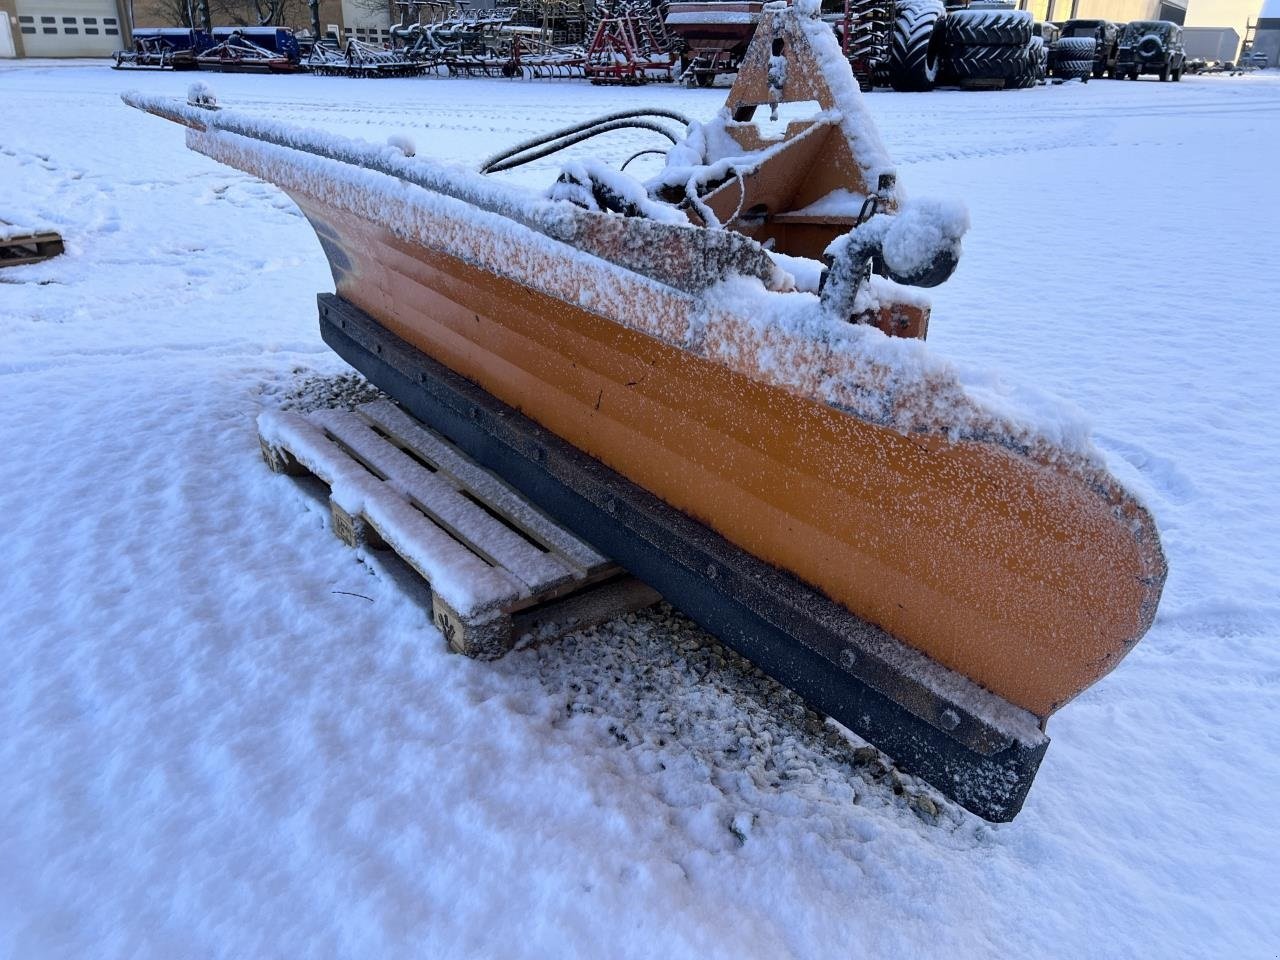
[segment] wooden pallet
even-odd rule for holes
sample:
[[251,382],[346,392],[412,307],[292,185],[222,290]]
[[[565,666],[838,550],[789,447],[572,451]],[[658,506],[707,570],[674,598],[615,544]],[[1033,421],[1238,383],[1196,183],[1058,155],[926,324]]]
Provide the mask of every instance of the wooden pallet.
[[354,410],[328,409],[305,414],[271,411],[258,418],[263,458],[275,473],[314,476],[328,485],[333,532],[350,546],[393,550],[431,586],[432,618],[454,650],[479,659],[496,659],[525,637],[550,638],[654,603],[659,595],[540,512],[510,487],[389,401],[376,401]]
[[56,232],[44,230],[23,231],[12,231],[13,225],[0,219],[0,267],[13,266],[38,262],[57,256],[64,252],[64,245],[61,236]]

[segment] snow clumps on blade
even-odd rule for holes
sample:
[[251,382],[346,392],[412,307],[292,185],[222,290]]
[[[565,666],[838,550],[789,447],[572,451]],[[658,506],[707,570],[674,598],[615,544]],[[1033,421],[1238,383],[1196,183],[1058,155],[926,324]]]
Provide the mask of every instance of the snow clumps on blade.
[[969,225],[968,212],[962,204],[953,201],[922,199],[905,206],[892,220],[883,238],[882,251],[886,263],[898,276],[910,276],[926,272],[938,251],[958,246]]
[[664,166],[679,168],[702,166],[706,161],[707,148],[706,137],[703,124],[693,120],[687,128],[685,138],[671,147],[667,152]]
[[198,81],[189,85],[187,92],[187,101],[189,105],[207,108],[217,108],[218,104],[216,96],[212,88],[202,81]]
[[414,157],[416,154],[416,147],[414,141],[408,136],[404,134],[395,134],[387,137],[387,145],[403,154],[406,157]]
[[591,157],[565,163],[558,179],[544,195],[553,200],[565,200],[592,211],[621,208],[631,216],[643,216],[660,223],[684,225],[688,219],[678,209],[651,199],[645,187],[637,180]]

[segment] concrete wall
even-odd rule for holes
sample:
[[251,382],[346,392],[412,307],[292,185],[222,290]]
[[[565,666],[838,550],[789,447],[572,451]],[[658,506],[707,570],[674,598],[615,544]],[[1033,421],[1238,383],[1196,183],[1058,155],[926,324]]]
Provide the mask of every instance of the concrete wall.
[[1262,52],[1268,55],[1267,67],[1274,68],[1280,66],[1280,18],[1268,18],[1259,21],[1255,39],[1252,48],[1253,52]]
[[1135,20],[1154,19],[1158,18],[1159,0],[1080,0],[1077,17],[1091,19],[1104,19],[1117,22],[1127,22]]
[[1186,22],[1186,26],[1221,27],[1232,27],[1243,38],[1245,34],[1247,23],[1258,18],[1259,8],[1259,0],[1190,0]]
[[[1121,23],[1137,20],[1149,20],[1168,19],[1178,23],[1191,23],[1192,10],[1202,3],[1239,4],[1242,0],[1028,0],[1019,7],[1031,11],[1037,20],[1060,22],[1070,19],[1101,19]],[[1208,25],[1222,26],[1218,21]],[[1238,29],[1243,34],[1243,22]]]
[[1162,0],[1029,0],[1025,8],[1030,10],[1037,20],[1048,20],[1059,22],[1071,19],[1101,19],[1119,22],[1147,19],[1157,19]]

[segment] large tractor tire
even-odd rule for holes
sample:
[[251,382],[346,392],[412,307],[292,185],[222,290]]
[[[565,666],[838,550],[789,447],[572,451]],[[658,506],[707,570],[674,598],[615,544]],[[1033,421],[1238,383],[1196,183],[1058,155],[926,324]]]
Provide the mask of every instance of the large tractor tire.
[[1058,40],[1053,49],[1052,70],[1054,77],[1061,80],[1078,79],[1086,80],[1092,76],[1095,57],[1096,43],[1092,38],[1069,37]]
[[1031,40],[1033,23],[1032,15],[1026,11],[997,9],[987,10],[970,8],[955,12],[945,18],[947,43],[952,46],[980,47],[1005,46],[1025,48]]
[[974,81],[1005,80],[1007,85],[1015,85],[1019,80],[1033,74],[1033,64],[1029,46],[993,45],[969,45],[952,48],[949,60],[950,71],[959,82]]
[[1020,88],[1032,88],[1046,81],[1048,76],[1049,51],[1042,38],[1034,35],[1027,49],[1028,59],[1028,71],[1025,75],[1014,78],[1006,86]]
[[945,8],[942,0],[910,0],[899,6],[891,34],[888,67],[888,82],[896,92],[930,91],[937,84],[946,44],[945,21]]
[[1084,79],[1091,76],[1091,65],[1089,61],[1073,60],[1060,60],[1054,69],[1054,76],[1058,79],[1064,80],[1077,79]]
[[1024,69],[1007,78],[1005,82],[1005,89],[1028,89],[1036,87],[1046,79],[1048,56],[1042,37],[1034,36],[1025,51],[1026,56]]
[[992,10],[971,8],[948,14],[944,21],[948,51],[945,65],[948,76],[963,86],[1027,87],[1035,85],[1035,58],[1032,41],[1033,18],[1029,12],[1003,9]]
[[877,62],[873,74],[874,87],[883,88],[891,86],[891,77],[890,66],[886,59]]

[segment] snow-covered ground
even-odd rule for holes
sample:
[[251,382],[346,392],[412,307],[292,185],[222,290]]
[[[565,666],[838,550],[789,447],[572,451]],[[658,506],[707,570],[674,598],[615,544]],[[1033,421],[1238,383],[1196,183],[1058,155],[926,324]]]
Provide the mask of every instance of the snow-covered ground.
[[[65,256],[0,274],[0,884],[0,956],[9,957],[1133,957],[1275,957],[1280,949],[1280,835],[1273,803],[1280,788],[1280,433],[1275,424],[1280,373],[1280,77],[1188,77],[1179,84],[1107,82],[995,94],[872,95],[872,106],[908,191],[965,199],[974,222],[957,276],[936,294],[931,348],[959,364],[1065,396],[1087,412],[1114,470],[1152,505],[1172,570],[1156,626],[1119,669],[1053,718],[1049,756],[1019,820],[993,828],[947,805],[933,818],[873,759],[852,752],[796,702],[669,611],[650,612],[485,665],[447,654],[406,585],[333,539],[322,507],[260,463],[254,423],[259,410],[331,392],[344,367],[318,340],[313,294],[333,287],[316,238],[290,202],[272,188],[184,150],[179,129],[121,105],[123,88],[183,94],[189,77],[115,73],[97,64],[18,63],[0,67],[0,219],[53,225],[67,237]],[[473,162],[510,142],[638,100],[710,116],[723,91],[595,88],[582,83],[427,79],[377,82],[303,77],[212,77],[224,103],[377,141],[407,133],[421,153]],[[626,134],[596,142],[603,158],[618,162],[652,139]],[[556,169],[548,160],[511,176],[544,186]]]

